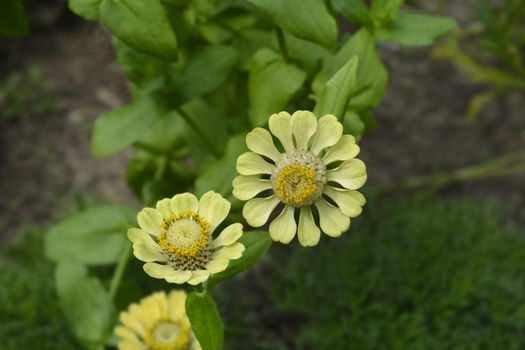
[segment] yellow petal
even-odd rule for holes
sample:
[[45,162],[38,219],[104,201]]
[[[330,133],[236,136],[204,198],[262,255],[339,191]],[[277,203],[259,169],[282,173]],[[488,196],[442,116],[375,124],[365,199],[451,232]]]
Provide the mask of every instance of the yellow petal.
[[270,215],[280,201],[274,194],[272,196],[264,198],[257,198],[247,201],[243,208],[242,212],[244,217],[249,225],[253,227],[259,227],[264,225],[267,221]]
[[146,273],[152,277],[156,278],[163,279],[171,283],[181,284],[187,281],[191,276],[191,272],[187,271],[175,270],[172,266],[168,265],[163,265],[151,262],[144,264],[143,268]]
[[126,327],[132,330],[141,336],[144,336],[145,332],[145,330],[143,324],[129,312],[122,312],[119,317],[122,324]]
[[255,153],[251,152],[246,152],[238,157],[236,167],[238,173],[242,175],[271,174],[275,166],[265,161],[262,157]]
[[366,199],[360,192],[353,190],[349,190],[334,188],[330,186],[326,186],[323,192],[335,202],[338,206],[343,214],[350,217],[355,217],[361,214],[362,210],[362,206],[366,203]]
[[246,143],[248,147],[251,151],[264,156],[268,157],[274,161],[278,161],[281,157],[281,153],[277,149],[274,144],[273,139],[271,135],[267,130],[260,127],[257,127],[247,134],[246,139]]
[[210,275],[210,272],[206,270],[197,270],[190,272],[192,273],[191,278],[186,282],[191,285],[197,285],[207,280]]
[[168,295],[168,305],[169,317],[174,320],[185,317],[186,314],[185,311],[186,293],[181,290],[172,290]]
[[322,150],[327,147],[331,146],[337,143],[341,137],[343,132],[343,126],[337,119],[334,115],[328,114],[320,118],[318,124],[317,130],[313,138],[312,145],[310,149],[311,152],[317,155]]
[[217,226],[225,219],[229,212],[231,205],[229,201],[225,199],[219,194],[213,191],[209,191],[202,196],[199,202],[199,208],[198,213],[203,216],[210,226],[210,233],[214,232]]
[[355,138],[351,135],[343,135],[335,145],[329,149],[322,159],[324,164],[329,164],[335,161],[344,161],[353,158],[358,154],[360,150],[359,146],[355,142]]
[[231,245],[222,247],[213,254],[213,258],[227,258],[228,260],[232,260],[239,259],[242,255],[242,254],[245,250],[245,248],[243,244],[239,242],[237,242]]
[[196,339],[193,339],[192,343],[191,344],[191,350],[202,350],[202,347],[201,346]]
[[233,181],[233,194],[237,199],[245,201],[250,199],[254,197],[258,194],[263,191],[271,188],[271,180],[259,179],[253,176],[245,176],[241,175],[236,177]]
[[121,350],[143,350],[145,347],[145,345],[138,340],[136,342],[128,340],[125,340],[118,342],[118,349]]
[[128,230],[127,236],[133,243],[133,252],[136,257],[140,260],[146,262],[161,261],[165,261],[166,259],[162,253],[160,248],[158,244],[151,238],[151,236],[142,230],[137,228],[132,228]]
[[269,233],[272,239],[281,243],[286,244],[290,243],[294,237],[296,233],[297,229],[297,225],[294,216],[295,211],[295,207],[291,206],[286,206],[284,209],[276,219],[272,221],[269,227]]
[[225,257],[220,257],[218,258],[212,259],[208,262],[206,266],[206,270],[210,271],[210,273],[218,273],[224,271],[227,267],[229,263],[229,259]]
[[234,243],[241,237],[243,233],[243,229],[242,224],[238,223],[234,223],[225,228],[219,235],[212,243],[212,248],[214,248],[222,246],[226,246]]
[[170,206],[173,213],[176,214],[186,211],[190,211],[197,212],[199,204],[198,200],[196,196],[190,193],[181,193],[183,194],[178,194],[172,197],[170,201]]
[[170,207],[170,203],[171,199],[167,198],[164,198],[156,203],[156,208],[161,214],[164,218],[169,216],[173,214],[173,213]]
[[317,120],[315,116],[312,112],[308,111],[296,111],[292,116],[291,122],[292,126],[292,132],[295,138],[296,142],[297,149],[306,150],[307,148],[308,142],[312,136],[315,132],[317,127]]
[[332,237],[338,237],[343,233],[347,231],[350,225],[350,221],[349,217],[343,214],[340,209],[332,205],[327,202],[322,198],[321,198],[315,202],[315,204],[318,210],[321,229],[323,232]]
[[271,132],[277,137],[284,148],[285,152],[291,152],[294,148],[292,134],[291,119],[291,115],[286,112],[279,112],[281,113],[271,115],[269,119],[269,127]]
[[298,230],[298,237],[299,243],[303,246],[314,246],[318,244],[320,237],[320,231],[315,223],[310,207],[306,206],[300,208],[300,212]]
[[138,341],[138,338],[136,333],[134,332],[129,328],[121,326],[117,326],[114,331],[116,335],[124,340],[129,340],[130,342],[134,342]]
[[160,234],[160,225],[163,220],[161,213],[155,209],[151,208],[145,208],[139,212],[137,216],[137,220],[140,227],[148,233],[157,236]]
[[357,189],[363,186],[367,179],[366,166],[361,160],[353,158],[345,161],[338,167],[332,170],[327,170],[327,180],[336,182],[348,189]]
[[191,277],[191,271],[186,271],[172,270],[169,274],[165,276],[165,280],[170,283],[182,284],[188,281]]

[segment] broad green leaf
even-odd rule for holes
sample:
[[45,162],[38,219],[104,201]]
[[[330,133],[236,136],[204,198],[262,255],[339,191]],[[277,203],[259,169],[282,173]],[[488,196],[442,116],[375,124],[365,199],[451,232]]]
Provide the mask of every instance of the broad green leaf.
[[232,200],[232,181],[237,174],[236,169],[236,163],[238,156],[247,151],[245,140],[245,134],[244,134],[234,136],[230,138],[227,144],[224,156],[211,165],[199,176],[195,182],[195,193],[199,196],[210,190],[213,190]]
[[111,331],[115,316],[114,308],[109,294],[104,288],[100,280],[89,276],[86,268],[75,261],[67,260],[62,260],[59,263],[55,272],[56,289],[62,309],[77,339],[90,349],[101,349]]
[[21,0],[0,0],[0,33],[5,35],[9,37],[20,37],[30,34],[29,26]]
[[360,139],[363,134],[365,130],[365,123],[361,119],[361,117],[357,113],[353,111],[347,110],[344,116],[342,123],[344,131],[344,134],[350,134],[357,138],[355,139]]
[[224,324],[219,314],[215,303],[211,295],[207,291],[203,292],[193,292],[188,295],[186,301],[186,312],[193,331],[203,350],[221,350],[223,345],[224,335]]
[[348,20],[355,24],[367,24],[371,21],[369,9],[364,1],[365,0],[332,0],[332,3],[335,10],[343,15]]
[[371,14],[377,27],[387,24],[391,21],[396,19],[398,15],[398,11],[403,4],[405,0],[372,0],[371,7]]
[[92,138],[92,151],[95,156],[101,157],[110,155],[122,150],[136,141],[143,135],[145,135],[163,113],[156,104],[152,97],[145,97],[135,101],[132,104],[104,113],[98,117],[95,123]]
[[256,6],[260,11],[268,16],[274,23],[288,32],[300,38],[311,41],[330,49],[334,49],[337,38],[337,24],[334,18],[325,6],[325,1],[321,0],[247,0]]
[[100,20],[112,33],[131,47],[140,52],[146,53],[168,61],[174,61],[177,57],[177,41],[168,19],[166,13],[160,0],[102,0],[100,7]]
[[222,154],[226,142],[227,134],[226,125],[224,122],[224,117],[222,116],[207,103],[203,99],[195,98],[181,106],[181,110],[186,117],[186,122],[190,124],[198,133],[199,137],[208,145],[217,151],[217,153]]
[[441,36],[457,26],[454,19],[447,17],[416,13],[405,11],[401,11],[397,19],[388,26],[384,26],[376,30],[375,34],[376,38],[380,40],[396,42],[404,45],[419,46],[431,44]]
[[88,20],[97,20],[99,17],[99,8],[102,0],[69,0],[68,3],[70,10],[79,16],[84,18]]
[[357,32],[348,40],[343,45],[334,56],[329,57],[325,60],[321,70],[314,79],[312,85],[312,89],[317,96],[320,96],[324,87],[327,82],[342,66],[346,64],[351,57],[357,56],[360,63],[357,70],[356,85],[350,100],[349,107],[353,110],[359,111],[372,107],[376,107],[382,100],[386,86],[388,76],[387,71],[377,54],[376,49],[375,42],[373,38],[366,29],[362,29]]
[[45,239],[45,252],[47,257],[54,261],[61,261],[65,259],[71,259],[87,265],[101,265],[113,263],[117,261],[124,246],[127,242],[126,234],[127,228],[133,225],[135,221],[135,211],[127,207],[114,205],[104,205],[91,208],[67,217],[49,229]]
[[[286,45],[288,54],[292,61],[298,63],[296,64],[309,73],[313,74],[318,71],[323,58],[324,58],[331,54],[329,50],[312,42],[301,39],[289,34],[285,33],[284,38]],[[278,47],[277,41],[273,46]]]
[[292,97],[302,88],[307,76],[305,72],[295,65],[288,63],[277,53],[267,48],[264,48],[256,53],[249,75],[249,90],[250,110],[249,112],[251,124],[257,126],[265,124],[271,114],[279,112],[286,108]]
[[148,130],[145,130],[142,136],[137,141],[138,146],[145,149],[153,153],[162,154],[179,154],[184,145],[185,122],[178,112],[173,111],[156,120]]
[[238,54],[237,50],[229,46],[221,45],[209,45],[196,51],[189,56],[187,63],[182,69],[173,73],[171,77],[175,86],[175,93],[183,96],[185,100],[191,99],[213,91],[223,84],[238,60]]
[[209,288],[224,280],[231,278],[239,273],[248,269],[255,265],[265,254],[269,249],[273,242],[267,231],[251,231],[249,232],[245,232],[239,240],[246,248],[241,257],[241,258],[235,260],[231,260],[227,269],[220,273],[212,275],[208,281]]
[[353,56],[342,68],[338,70],[330,80],[326,84],[320,96],[314,112],[317,116],[321,116],[325,114],[333,114],[340,120],[344,119],[344,114],[353,90],[356,84],[356,75],[358,64],[358,60],[357,56]]

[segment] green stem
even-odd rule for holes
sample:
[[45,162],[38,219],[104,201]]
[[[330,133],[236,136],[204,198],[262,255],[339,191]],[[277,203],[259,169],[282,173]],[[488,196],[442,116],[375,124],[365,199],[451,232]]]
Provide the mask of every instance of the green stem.
[[192,121],[190,117],[180,109],[177,109],[177,113],[179,113],[183,118],[186,122],[194,131],[200,138],[204,144],[209,150],[216,158],[220,158],[222,156],[221,155],[209,140],[208,140],[201,134],[199,129],[196,124]]
[[126,245],[122,252],[113,275],[110,285],[109,293],[112,300],[115,298],[117,292],[128,262],[131,254],[131,245],[126,241]]
[[276,34],[279,47],[282,54],[285,60],[286,61],[290,61],[290,58],[286,44],[284,36],[284,34],[281,28],[277,27],[276,30]]

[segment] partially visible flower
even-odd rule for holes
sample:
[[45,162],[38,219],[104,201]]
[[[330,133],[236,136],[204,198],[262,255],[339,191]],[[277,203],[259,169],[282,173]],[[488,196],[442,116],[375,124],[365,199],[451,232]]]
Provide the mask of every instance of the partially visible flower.
[[[367,177],[365,164],[360,160],[354,158],[360,150],[352,135],[343,135],[343,127],[336,117],[330,114],[322,116],[318,121],[313,113],[308,111],[298,111],[291,115],[285,112],[274,114],[269,118],[269,128],[271,132],[259,127],[247,134],[246,143],[251,152],[244,153],[237,159],[237,170],[241,175],[236,177],[233,182],[233,193],[236,198],[247,201],[243,209],[243,215],[250,226],[259,227],[264,225],[279,203],[285,204],[281,213],[270,223],[269,232],[273,240],[287,244],[292,240],[297,232],[300,244],[304,246],[315,246],[320,238],[320,230],[315,221],[312,211],[314,206],[318,214],[321,230],[329,236],[338,237],[350,227],[350,217],[359,216],[365,203],[365,197],[356,190],[366,182]],[[271,192],[270,196],[253,198],[263,191]],[[276,147],[272,133],[280,143],[280,148]],[[298,211],[298,226],[295,218]]]
[[177,194],[172,199],[166,198],[157,202],[155,208],[145,208],[136,216],[140,227],[128,229],[128,237],[133,243],[133,253],[140,260],[146,262],[143,267],[146,273],[155,278],[164,278],[167,282],[181,284],[187,282],[194,286],[207,280],[210,275],[223,271],[227,268],[230,260],[240,258],[245,249],[244,245],[237,241],[243,233],[241,223],[229,224],[215,239],[211,236],[228,214],[231,204],[218,193],[211,191],[204,194],[199,201],[194,195],[189,193]]
[[156,292],[144,298],[137,304],[131,304],[127,311],[121,312],[120,317],[121,324],[115,328],[115,334],[119,337],[118,350],[201,350],[201,346],[193,334],[190,323],[187,317],[185,309],[186,293],[183,291],[172,291],[168,295],[164,292]]

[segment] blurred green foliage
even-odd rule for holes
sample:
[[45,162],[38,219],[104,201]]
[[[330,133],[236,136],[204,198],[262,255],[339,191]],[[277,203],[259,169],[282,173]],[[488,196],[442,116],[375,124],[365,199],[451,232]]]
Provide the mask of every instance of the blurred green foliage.
[[237,280],[225,285],[217,296],[227,323],[226,349],[245,349],[245,344],[253,344],[253,349],[387,349],[391,350],[484,349],[499,350],[524,349],[525,343],[525,235],[504,223],[502,211],[495,206],[467,200],[450,201],[421,196],[386,203],[377,199],[369,203],[364,218],[355,220],[351,236],[336,240],[325,239],[314,251],[295,246],[293,250],[274,250],[266,272],[255,271],[250,276],[252,281]]
[[36,66],[29,66],[26,70],[16,71],[9,74],[4,81],[0,81],[0,117],[11,120],[33,115],[36,116],[55,111],[57,107],[54,94],[53,89],[50,83],[44,76],[40,67]]
[[42,231],[28,231],[11,243],[0,247],[0,311],[0,338],[2,342],[0,349],[9,350],[37,349],[42,350],[66,350],[75,349],[79,347],[70,333],[68,326],[60,308],[54,285],[54,264],[45,258],[42,249],[44,236]]

